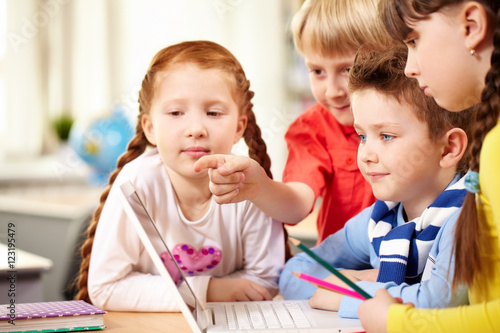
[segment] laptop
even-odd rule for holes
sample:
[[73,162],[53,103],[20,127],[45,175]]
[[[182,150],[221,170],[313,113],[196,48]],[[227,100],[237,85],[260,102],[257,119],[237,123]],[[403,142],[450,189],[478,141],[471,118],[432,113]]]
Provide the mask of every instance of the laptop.
[[177,264],[175,265],[181,277],[180,281],[176,283],[161,260],[160,254],[167,252],[173,260],[172,253],[158,231],[154,222],[130,182],[126,182],[120,186],[119,196],[126,213],[137,232],[145,248],[174,298],[178,302],[180,309],[194,333],[231,332],[338,332],[364,332],[359,320],[355,319],[340,318],[336,312],[312,309],[309,305],[307,300],[284,300],[241,302],[210,302],[203,304],[199,301],[189,284],[182,270]]

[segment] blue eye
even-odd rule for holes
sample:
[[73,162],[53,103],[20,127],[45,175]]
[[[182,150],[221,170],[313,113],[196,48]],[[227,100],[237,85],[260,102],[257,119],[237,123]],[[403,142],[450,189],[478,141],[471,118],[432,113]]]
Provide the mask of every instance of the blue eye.
[[384,141],[389,141],[393,139],[393,136],[386,134],[382,134],[381,136]]
[[404,43],[406,44],[408,48],[415,47],[416,45],[416,39],[407,39],[409,40],[405,40]]
[[367,142],[366,141],[366,136],[362,134],[358,134],[358,138],[359,138],[361,143]]

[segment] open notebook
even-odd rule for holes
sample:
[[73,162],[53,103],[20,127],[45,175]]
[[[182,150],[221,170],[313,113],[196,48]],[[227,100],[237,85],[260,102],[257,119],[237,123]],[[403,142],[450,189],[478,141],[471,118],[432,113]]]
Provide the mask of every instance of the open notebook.
[[161,260],[160,255],[166,251],[173,258],[171,253],[158,231],[154,222],[130,182],[126,182],[120,186],[119,195],[126,213],[137,232],[158,271],[163,278],[172,296],[176,299],[185,318],[194,332],[229,332],[234,331],[243,332],[247,331],[270,332],[281,332],[285,331],[302,332],[358,332],[363,331],[359,320],[341,318],[334,312],[312,309],[306,300],[294,301],[284,301],[280,300],[247,302],[217,302],[201,304],[197,298],[184,275],[183,271],[176,265],[182,278],[179,289]]

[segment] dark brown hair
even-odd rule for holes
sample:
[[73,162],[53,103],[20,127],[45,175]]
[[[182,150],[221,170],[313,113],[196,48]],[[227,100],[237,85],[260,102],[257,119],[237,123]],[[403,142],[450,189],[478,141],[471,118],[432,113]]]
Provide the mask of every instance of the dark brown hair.
[[[392,47],[383,49],[377,46],[366,45],[360,48],[357,54],[352,68],[349,73],[349,89],[351,94],[368,89],[373,89],[400,102],[403,100],[411,106],[418,119],[426,123],[429,130],[429,136],[431,140],[436,141],[449,129],[457,127],[464,130],[470,139],[472,123],[470,118],[474,112],[472,109],[458,113],[448,111],[442,108],[430,97],[426,96],[415,79],[407,78],[404,72],[407,56],[407,47],[401,43],[395,43]],[[467,172],[470,155],[466,152],[457,166],[457,173],[463,173]]]
[[[491,59],[491,66],[485,78],[485,85],[475,119],[471,118],[470,122],[475,124],[472,136],[470,170],[479,172],[480,166],[480,152],[486,134],[498,123],[500,103],[500,0],[475,0],[482,4],[488,15],[489,28],[493,35],[493,42],[494,48]],[[482,263],[481,251],[489,252],[489,241],[480,231],[476,205],[476,196],[472,193],[468,193],[458,220],[455,235],[454,249],[455,257],[455,267],[453,285],[455,289],[462,283],[472,286],[474,282],[474,277],[488,273],[488,268]],[[380,14],[389,34],[397,40],[405,40],[411,31],[407,23],[424,19],[434,12],[447,9],[466,1],[464,0],[386,0],[381,3]]]
[[[150,144],[144,133],[141,122],[142,118],[150,112],[152,102],[163,75],[172,67],[182,63],[194,64],[202,69],[217,69],[225,72],[232,90],[232,95],[238,106],[240,113],[247,116],[248,120],[243,137],[249,149],[248,153],[250,157],[258,162],[265,170],[267,175],[272,178],[270,168],[271,162],[267,152],[266,145],[261,136],[261,132],[252,109],[253,105],[251,101],[255,93],[250,90],[250,84],[241,65],[231,52],[217,43],[206,41],[189,41],[173,45],[160,50],[153,58],[143,80],[139,94],[139,112],[135,135],[129,143],[127,150],[118,160],[117,167],[109,177],[109,184],[100,197],[100,205],[95,211],[87,231],[87,237],[80,250],[82,258],[77,284],[78,290],[76,298],[90,302],[87,285],[91,252],[95,234],[102,210],[114,181],[124,165],[141,155]],[[286,260],[292,255],[285,236]]]

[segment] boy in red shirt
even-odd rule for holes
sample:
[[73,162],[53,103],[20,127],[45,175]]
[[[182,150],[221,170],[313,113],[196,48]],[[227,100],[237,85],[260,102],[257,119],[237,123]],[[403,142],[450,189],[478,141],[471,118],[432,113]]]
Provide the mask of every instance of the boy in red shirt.
[[389,45],[391,41],[377,16],[377,0],[307,0],[294,16],[292,26],[294,41],[297,50],[304,56],[306,64],[310,71],[311,90],[318,103],[306,111],[291,124],[285,136],[289,153],[283,176],[283,183],[268,178],[258,163],[246,157],[213,155],[201,158],[195,165],[195,170],[200,171],[205,168],[213,168],[208,172],[211,178],[210,189],[219,203],[226,203],[245,200],[250,200],[267,214],[284,223],[295,224],[304,219],[313,209],[317,199],[322,199],[317,222],[318,234],[318,244],[329,235],[342,228],[347,220],[375,201],[371,188],[359,171],[356,161],[359,138],[354,129],[347,85],[348,72],[353,63],[356,52],[360,46],[366,43]]

